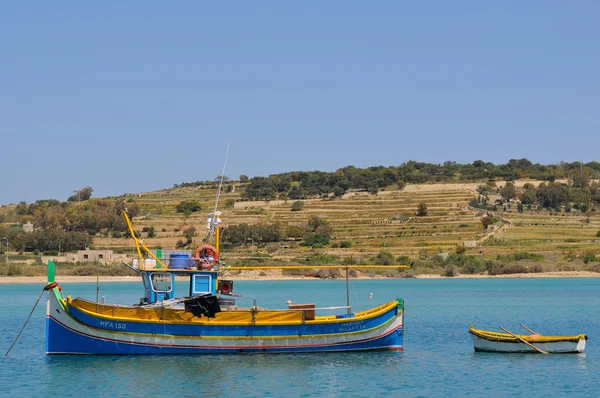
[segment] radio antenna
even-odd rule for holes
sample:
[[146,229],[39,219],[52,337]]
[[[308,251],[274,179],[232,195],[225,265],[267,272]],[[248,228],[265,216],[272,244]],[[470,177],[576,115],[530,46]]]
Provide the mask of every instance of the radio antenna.
[[220,220],[218,216],[221,214],[217,212],[218,204],[222,188],[226,166],[228,158],[228,154],[230,147],[231,140],[229,141],[227,147],[225,159],[223,169],[221,174],[213,213],[209,213],[208,226],[209,230],[205,240],[206,243],[218,227]]
[[221,176],[215,203],[214,211],[215,213],[217,212],[218,204],[222,187],[223,183],[224,175],[228,158],[228,154],[230,146],[231,141],[229,141],[227,147],[225,159],[223,168]]

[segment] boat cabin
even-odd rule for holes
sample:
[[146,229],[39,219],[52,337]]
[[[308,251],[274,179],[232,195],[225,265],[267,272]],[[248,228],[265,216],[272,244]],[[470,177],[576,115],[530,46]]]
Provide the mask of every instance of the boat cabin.
[[[187,296],[190,297],[208,295],[217,295],[218,271],[213,271],[197,270],[153,269],[151,270],[141,270],[140,273],[142,277],[145,292],[142,304],[151,304],[175,298],[179,293],[179,297]],[[186,295],[184,292],[176,293],[176,275],[181,276],[189,276],[189,290]]]

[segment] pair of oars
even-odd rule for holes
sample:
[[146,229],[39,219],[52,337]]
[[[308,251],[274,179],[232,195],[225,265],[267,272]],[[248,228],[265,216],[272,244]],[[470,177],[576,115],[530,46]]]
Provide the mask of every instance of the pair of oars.
[[[539,348],[525,340],[519,336],[500,326],[501,327],[499,328],[508,333],[523,343],[533,348],[537,351],[543,354],[549,354],[549,353]],[[521,326],[532,333],[537,335],[537,333],[536,333],[522,324],[519,325]]]

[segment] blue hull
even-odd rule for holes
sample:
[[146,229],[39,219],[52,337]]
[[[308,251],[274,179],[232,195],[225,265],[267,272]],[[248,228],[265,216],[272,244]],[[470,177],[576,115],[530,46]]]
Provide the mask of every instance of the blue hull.
[[47,312],[47,354],[93,354],[116,355],[151,354],[217,354],[262,353],[317,352],[383,350],[402,350],[403,330],[403,310],[401,302],[391,302],[376,309],[371,315],[357,318],[329,319],[325,322],[307,323],[295,321],[279,325],[275,322],[234,324],[230,322],[216,323],[175,322],[162,324],[155,321],[134,321],[126,317],[116,318],[98,316],[78,310],[75,305],[68,305],[63,299],[59,290],[55,288],[48,293]]
[[399,328],[385,335],[376,338],[341,344],[306,347],[287,347],[283,346],[277,347],[253,348],[219,348],[197,347],[171,347],[163,345],[146,345],[148,344],[118,342],[89,336],[69,329],[52,318],[47,317],[47,331],[48,335],[47,344],[47,354],[93,354],[100,355],[171,354],[228,354],[251,353],[278,353],[301,352],[326,352],[349,351],[388,350],[402,351],[403,329]]

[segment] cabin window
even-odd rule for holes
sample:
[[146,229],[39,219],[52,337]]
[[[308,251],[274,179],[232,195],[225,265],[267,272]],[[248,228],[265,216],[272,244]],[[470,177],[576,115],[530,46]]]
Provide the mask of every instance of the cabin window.
[[99,254],[99,259],[103,259],[103,257],[104,259],[103,254]]
[[84,259],[88,259],[88,255],[86,254],[84,254],[83,257]]
[[194,280],[193,285],[193,295],[200,294],[212,293],[211,290],[211,285],[212,279],[211,275],[202,275],[197,274],[193,276]]
[[172,275],[167,273],[168,274],[158,273],[152,273],[151,276],[151,281],[152,287],[155,292],[170,292],[172,289]]

